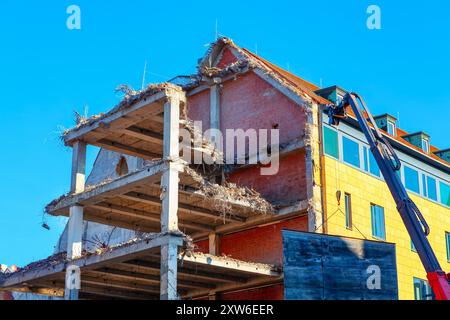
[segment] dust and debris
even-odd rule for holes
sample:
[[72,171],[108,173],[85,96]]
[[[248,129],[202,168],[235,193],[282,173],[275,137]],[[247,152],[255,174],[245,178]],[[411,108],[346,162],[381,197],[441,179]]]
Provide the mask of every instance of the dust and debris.
[[185,169],[185,173],[192,177],[192,179],[198,183],[199,190],[195,193],[201,194],[213,201],[216,210],[219,211],[224,218],[233,214],[233,203],[238,203],[246,206],[259,213],[270,213],[274,212],[273,206],[267,201],[256,191],[247,187],[240,187],[233,183],[226,182],[221,185],[208,181],[201,175],[191,168],[187,167]]
[[182,88],[171,83],[163,82],[165,83],[152,84],[148,85],[144,90],[134,90],[129,86],[125,85],[121,85],[116,88],[117,92],[118,91],[124,92],[124,97],[121,102],[108,112],[106,113],[102,113],[86,118],[82,117],[77,125],[71,129],[65,130],[62,135],[62,140],[68,134],[101,119],[105,118],[117,112],[130,107],[137,102],[148,97],[165,90],[171,90],[182,91]]
[[128,247],[138,243],[151,240],[168,235],[178,236],[183,238],[183,248],[184,252],[193,252],[194,247],[192,238],[180,231],[170,231],[172,232],[150,233],[142,234],[124,242],[110,246],[104,243],[90,251],[86,250],[83,250],[81,256],[74,259],[67,259],[67,252],[60,252],[38,261],[33,262],[21,268],[17,268],[16,272],[0,273],[0,279],[5,279],[14,275],[20,274],[36,270],[46,269],[62,263],[67,263],[70,261],[74,261],[96,255],[101,255],[124,247]]

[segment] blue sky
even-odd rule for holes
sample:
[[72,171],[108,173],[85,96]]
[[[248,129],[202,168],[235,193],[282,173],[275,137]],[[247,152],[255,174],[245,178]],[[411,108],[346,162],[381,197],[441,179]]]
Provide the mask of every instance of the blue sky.
[[[17,1],[3,0],[0,6],[0,82],[2,123],[0,130],[3,143],[0,163],[2,182],[0,204],[0,263],[22,265],[50,255],[64,225],[64,219],[46,218],[50,231],[41,227],[44,205],[69,189],[71,152],[59,140],[60,130],[73,126],[73,109],[82,112],[88,105],[89,115],[108,110],[120,99],[113,89],[122,82],[140,88],[144,60],[148,61],[147,82],[160,82],[179,74],[188,74],[195,71],[196,62],[205,52],[207,44],[214,40],[216,19],[219,33],[230,37],[238,44],[254,51],[269,60],[312,82],[326,86],[335,84],[362,94],[374,114],[388,112],[400,116],[400,126],[410,132],[423,130],[431,135],[432,143],[441,148],[449,147],[450,92],[449,87],[450,62],[449,1],[408,2],[375,0],[369,1],[275,1],[228,1],[224,2],[198,1],[84,1]],[[381,7],[382,30],[369,30],[366,26],[366,9],[371,3]],[[66,26],[66,9],[71,3],[81,7],[81,30],[68,30]],[[89,150],[89,162],[93,161],[96,150]]]

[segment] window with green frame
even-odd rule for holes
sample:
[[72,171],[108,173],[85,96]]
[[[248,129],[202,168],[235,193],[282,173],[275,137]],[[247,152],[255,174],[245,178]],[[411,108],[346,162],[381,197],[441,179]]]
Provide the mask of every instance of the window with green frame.
[[450,233],[448,232],[445,233],[446,239],[446,247],[447,257],[447,261],[450,262]]
[[373,204],[371,204],[371,213],[372,233],[373,237],[374,237],[381,240],[386,240],[385,223],[385,221],[384,208],[380,206]]
[[325,154],[326,154],[333,157],[337,159],[339,159],[339,151],[338,138],[338,132],[324,125],[323,130],[324,146],[324,150]]
[[434,300],[434,294],[428,282],[428,281],[420,279],[414,277],[413,279],[414,287],[414,292],[415,300]]
[[342,138],[343,157],[343,161],[354,166],[359,168],[360,166],[359,144],[355,141],[351,139],[344,136]]
[[445,205],[450,206],[450,185],[447,184],[441,181],[440,182],[439,184],[440,188],[440,199],[441,203]]

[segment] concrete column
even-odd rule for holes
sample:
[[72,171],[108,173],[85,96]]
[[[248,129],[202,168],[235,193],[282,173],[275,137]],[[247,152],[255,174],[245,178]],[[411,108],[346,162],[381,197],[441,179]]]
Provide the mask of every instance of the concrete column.
[[[83,220],[83,206],[72,206],[70,209],[70,215],[68,223],[67,242],[67,257],[69,260],[81,256],[82,250]],[[86,145],[84,142],[77,141],[73,146],[73,148],[71,182],[71,193],[78,193],[83,191],[85,186]],[[66,271],[65,299],[70,300],[77,300],[81,281],[81,275],[79,270],[74,266],[69,264]]]
[[178,247],[180,244],[180,237],[170,233],[178,231],[178,215],[177,217],[178,205],[179,173],[179,165],[176,160],[179,160],[179,127],[180,105],[180,98],[177,94],[173,94],[164,105],[164,136],[163,157],[167,165],[167,169],[163,172],[161,183],[162,201],[161,224],[161,232],[166,232],[170,234],[166,237],[167,241],[161,245],[160,295],[160,300],[174,300],[178,299],[177,288],[177,263]]
[[218,256],[219,254],[220,256],[220,235],[219,235],[216,233],[210,233],[209,236],[209,254]]
[[[210,129],[216,129],[220,130],[220,88],[221,78],[214,78],[214,84],[210,88]],[[212,131],[211,138],[213,143],[217,144],[219,138],[216,132]]]
[[179,237],[169,235],[167,239],[167,243],[161,246],[161,258],[160,281],[160,300],[178,300],[177,287],[177,262],[178,248],[179,242],[177,241]]

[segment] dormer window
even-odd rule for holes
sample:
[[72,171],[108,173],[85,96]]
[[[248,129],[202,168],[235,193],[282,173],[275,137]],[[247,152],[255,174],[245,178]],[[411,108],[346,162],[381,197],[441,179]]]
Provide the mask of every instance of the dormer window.
[[388,120],[387,123],[387,133],[393,136],[397,135],[396,134],[396,129],[395,122],[394,122],[390,120]]
[[430,153],[430,136],[427,134],[423,132],[415,132],[417,133],[408,134],[401,137],[418,148],[422,149],[425,153]]
[[391,115],[389,114],[382,114],[384,115],[375,116],[374,119],[378,127],[386,132],[390,135],[392,136],[396,136],[396,123],[397,119]]
[[426,152],[427,153],[429,153],[429,143],[428,139],[424,138],[422,138],[422,144],[421,142],[422,148],[422,150]]

